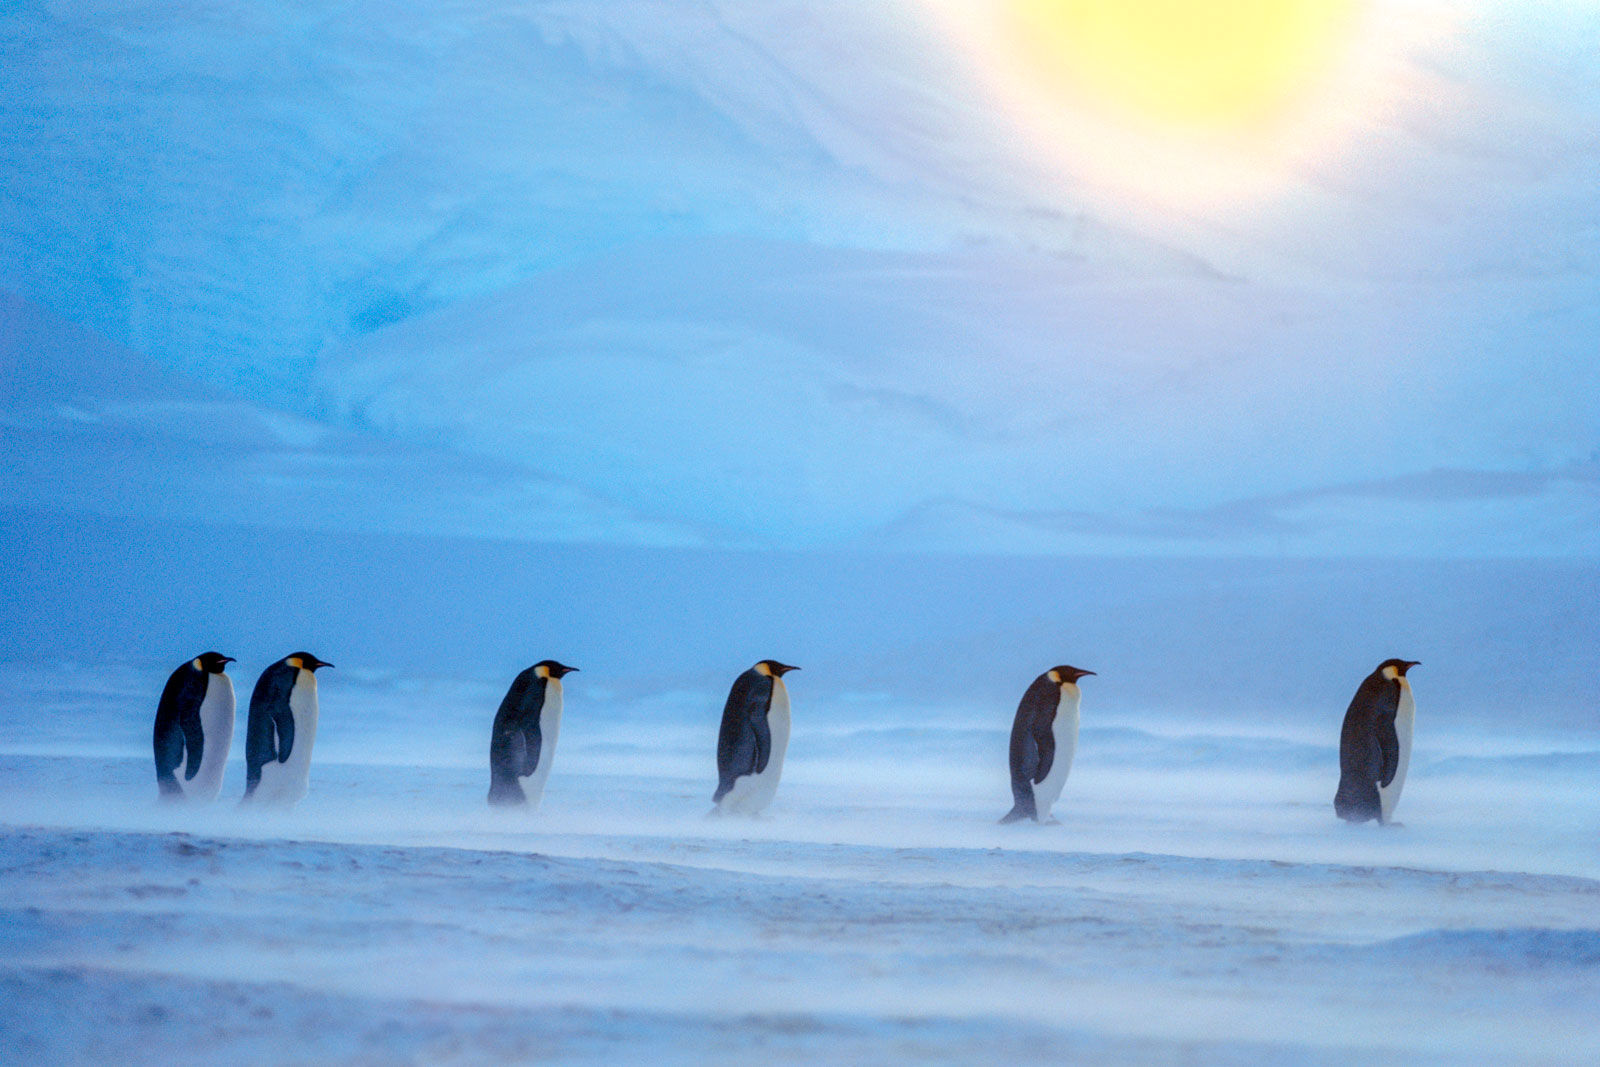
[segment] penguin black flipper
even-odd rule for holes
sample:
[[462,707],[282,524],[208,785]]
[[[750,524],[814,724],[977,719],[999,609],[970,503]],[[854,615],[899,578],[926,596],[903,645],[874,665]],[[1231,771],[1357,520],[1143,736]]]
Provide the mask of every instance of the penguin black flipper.
[[206,693],[207,677],[205,672],[195,667],[192,660],[177,668],[168,679],[159,702],[153,733],[153,747],[159,791],[164,796],[182,796],[182,789],[174,774],[183,761],[188,748],[188,767],[185,778],[192,778],[200,766],[202,738],[198,713]]
[[287,762],[292,752],[295,738],[295,720],[286,697],[280,704],[274,706],[272,713],[272,721],[277,734],[278,762]]
[[1380,751],[1377,782],[1385,787],[1391,784],[1397,771],[1399,756],[1399,744],[1396,727],[1399,701],[1399,682],[1385,681],[1378,694],[1374,709],[1374,733]]
[[1379,757],[1380,772],[1377,784],[1386,788],[1392,783],[1397,772],[1399,760],[1399,741],[1394,717],[1379,720],[1376,731],[1376,740],[1380,750]]
[[196,702],[181,716],[179,722],[185,741],[187,752],[187,763],[184,777],[186,781],[193,779],[200,769],[204,750],[204,734],[199,712],[200,702]]
[[1044,781],[1053,766],[1055,754],[1055,739],[1053,730],[1049,729],[1049,724],[1044,724],[1042,728],[1035,727],[1034,738],[1038,753],[1037,765],[1032,775],[1031,781],[1036,784]]
[[771,753],[771,737],[767,717],[773,691],[772,678],[752,669],[743,673],[735,680],[725,704],[719,735],[717,755],[719,783],[713,797],[714,803],[720,802],[733,788],[737,778],[764,770]]
[[759,712],[752,710],[750,721],[754,742],[754,773],[760,774],[766,770],[772,750],[771,730],[766,715],[766,709],[764,708]]
[[538,721],[534,721],[531,726],[516,732],[517,746],[520,751],[520,760],[517,772],[518,777],[529,777],[537,770],[542,748],[542,735]]

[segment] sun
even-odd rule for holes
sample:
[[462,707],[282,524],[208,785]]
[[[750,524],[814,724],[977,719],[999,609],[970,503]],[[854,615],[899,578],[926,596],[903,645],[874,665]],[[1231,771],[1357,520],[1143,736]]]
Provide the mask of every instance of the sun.
[[1287,204],[1309,189],[1306,177],[1331,158],[1357,151],[1366,131],[1378,128],[1416,92],[1413,54],[1450,35],[1454,17],[1435,0],[921,0],[957,56],[964,60],[980,111],[995,116],[996,147],[1019,165],[1015,180],[1072,205],[1092,196],[1129,218],[1164,218],[1181,227],[1247,202]]
[[1139,118],[1194,127],[1219,128],[1252,124],[1273,118],[1292,105],[1336,60],[1359,13],[1357,0],[1015,0],[1001,6],[1001,18],[1026,77],[1047,92],[1058,92]]

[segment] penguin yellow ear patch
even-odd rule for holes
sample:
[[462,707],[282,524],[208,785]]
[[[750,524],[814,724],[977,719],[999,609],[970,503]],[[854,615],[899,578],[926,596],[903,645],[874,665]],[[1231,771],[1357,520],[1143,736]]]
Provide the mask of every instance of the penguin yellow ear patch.
[[286,662],[290,666],[297,669],[303,669],[303,661],[298,657],[289,657]]
[[550,677],[550,671],[548,667],[542,665],[535,668],[536,677],[547,679]]
[[1061,684],[1062,680],[1058,671],[1053,669],[1047,673],[1049,678],[1053,683]]
[[203,668],[200,658],[197,658],[193,660],[191,665],[197,670],[202,670]]

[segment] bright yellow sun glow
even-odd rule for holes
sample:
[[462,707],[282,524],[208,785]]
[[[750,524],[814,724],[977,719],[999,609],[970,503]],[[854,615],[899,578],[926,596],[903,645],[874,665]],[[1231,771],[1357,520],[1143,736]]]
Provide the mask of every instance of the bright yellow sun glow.
[[1116,208],[1124,217],[1185,219],[1231,211],[1236,205],[1319,195],[1316,175],[1341,153],[1357,151],[1368,131],[1381,130],[1396,106],[1421,94],[1411,54],[1448,34],[1453,18],[1438,0],[922,0],[958,54],[966,58],[984,106],[999,120],[997,144],[1019,164],[1016,180],[1054,182],[1044,193],[1070,208],[1092,196]]
[[1356,13],[1356,0],[1015,0],[1007,6],[1019,57],[1037,80],[1146,118],[1203,126],[1232,125],[1271,117],[1288,105],[1329,66],[1344,46]]

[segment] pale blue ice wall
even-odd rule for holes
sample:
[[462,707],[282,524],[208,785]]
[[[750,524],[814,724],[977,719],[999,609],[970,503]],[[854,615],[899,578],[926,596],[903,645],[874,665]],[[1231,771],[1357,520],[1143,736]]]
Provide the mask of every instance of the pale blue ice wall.
[[0,26],[0,287],[276,415],[271,432],[347,444],[346,430],[445,456],[437,465],[480,487],[466,517],[444,504],[419,524],[512,536],[635,543],[1145,554],[1600,555],[1600,305],[1597,18],[1590,5],[1446,5],[1449,32],[1395,46],[1396,83],[1406,87],[1334,153],[1305,164],[1279,200],[1238,202],[1159,226],[1030,156],[953,41],[915,3],[723,4],[292,3],[88,2],[7,4]]

